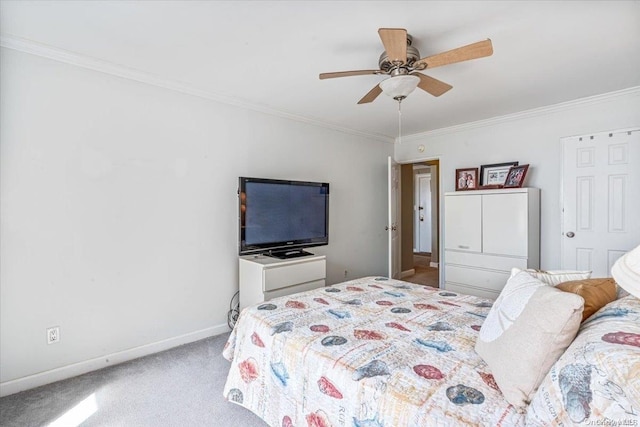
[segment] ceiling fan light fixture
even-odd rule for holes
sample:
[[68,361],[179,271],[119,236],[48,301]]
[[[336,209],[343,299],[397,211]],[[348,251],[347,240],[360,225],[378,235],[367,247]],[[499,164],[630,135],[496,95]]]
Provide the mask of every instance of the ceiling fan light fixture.
[[397,75],[384,80],[379,85],[380,87],[385,94],[397,100],[401,100],[405,98],[416,89],[420,81],[420,77],[413,75]]

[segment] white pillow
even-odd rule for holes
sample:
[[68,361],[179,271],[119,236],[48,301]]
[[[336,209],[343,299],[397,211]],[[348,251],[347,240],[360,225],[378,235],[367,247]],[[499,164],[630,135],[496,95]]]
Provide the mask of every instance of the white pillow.
[[557,270],[549,270],[547,271],[531,269],[522,270],[518,268],[512,268],[511,277],[520,272],[521,271],[525,271],[532,276],[549,285],[556,286],[563,282],[569,281],[590,279],[592,271]]
[[543,379],[551,367],[573,340],[580,325],[584,303],[584,299],[578,295],[559,290],[542,282],[525,271],[521,271],[510,278],[489,313],[480,330],[475,347],[476,352],[485,360],[506,400],[515,406],[521,408],[527,405]]
[[617,284],[626,291],[638,298],[640,298],[640,245],[618,259],[612,268],[611,273]]

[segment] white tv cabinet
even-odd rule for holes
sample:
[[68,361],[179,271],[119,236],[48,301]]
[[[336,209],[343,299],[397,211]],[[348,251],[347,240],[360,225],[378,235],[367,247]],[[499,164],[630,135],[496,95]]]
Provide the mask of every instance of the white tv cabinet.
[[314,255],[290,259],[280,259],[263,255],[249,255],[239,257],[239,305],[241,310],[248,306],[278,297],[309,290],[325,286],[326,272],[326,257],[322,255]]

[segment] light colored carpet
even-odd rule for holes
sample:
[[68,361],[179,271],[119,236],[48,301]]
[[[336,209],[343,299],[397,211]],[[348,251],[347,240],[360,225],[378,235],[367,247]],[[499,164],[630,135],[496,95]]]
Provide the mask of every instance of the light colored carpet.
[[[221,426],[266,427],[266,423],[249,411],[225,400],[222,393],[230,363],[220,355],[229,334],[223,334],[131,361],[37,388],[1,398],[0,403],[0,426],[5,427],[26,427],[47,426],[54,427],[83,426],[149,427],[180,426]],[[416,274],[403,280],[415,283],[438,287],[437,269],[416,265]],[[417,263],[429,265],[429,260],[420,259]],[[72,416],[77,416],[80,422],[69,421]]]
[[87,415],[86,421],[79,423],[64,419],[51,426],[128,426],[140,427],[187,426],[229,426],[266,427],[265,423],[249,411],[224,399],[222,393],[230,363],[222,357],[221,352],[229,334],[223,334],[73,378],[1,398],[0,403],[0,425],[4,427],[15,427],[48,426],[61,417],[76,415],[81,418]]

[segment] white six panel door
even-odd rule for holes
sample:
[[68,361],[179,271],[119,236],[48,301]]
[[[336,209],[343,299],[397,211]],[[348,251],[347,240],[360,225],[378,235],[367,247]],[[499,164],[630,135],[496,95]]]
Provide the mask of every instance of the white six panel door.
[[610,277],[611,266],[622,254],[640,244],[640,129],[631,131],[608,132],[578,137],[563,138],[563,167],[562,268],[593,271],[592,277]]

